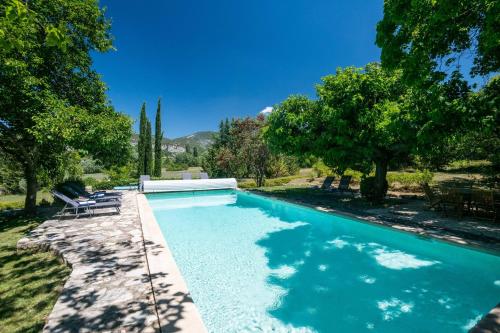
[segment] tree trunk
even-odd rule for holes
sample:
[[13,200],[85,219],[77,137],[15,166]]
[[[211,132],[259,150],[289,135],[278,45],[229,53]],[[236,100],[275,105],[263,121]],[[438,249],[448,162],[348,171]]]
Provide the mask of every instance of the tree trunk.
[[25,204],[24,209],[26,214],[32,215],[36,215],[36,200],[37,196],[38,186],[35,169],[30,165],[25,167],[24,173],[27,186],[27,192],[25,200]]
[[375,184],[376,190],[380,199],[384,198],[387,192],[387,183],[386,178],[387,174],[388,164],[387,160],[383,159],[382,159],[375,162],[376,167],[375,174]]

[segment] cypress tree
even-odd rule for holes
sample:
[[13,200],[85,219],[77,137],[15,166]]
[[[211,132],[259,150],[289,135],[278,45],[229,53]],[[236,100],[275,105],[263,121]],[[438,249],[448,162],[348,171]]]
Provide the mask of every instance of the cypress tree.
[[147,121],[145,135],[145,147],[144,152],[145,156],[144,163],[144,171],[146,175],[151,175],[152,173],[153,161],[152,140],[151,127],[151,123],[148,119]]
[[140,116],[139,133],[138,146],[137,144],[138,154],[138,159],[137,172],[138,176],[145,174],[145,137],[147,124],[146,107],[145,103],[143,103],[141,109]]
[[163,134],[161,128],[161,98],[158,101],[157,111],[155,121],[155,135],[154,158],[154,170],[153,175],[157,177],[161,177],[162,162],[161,149]]

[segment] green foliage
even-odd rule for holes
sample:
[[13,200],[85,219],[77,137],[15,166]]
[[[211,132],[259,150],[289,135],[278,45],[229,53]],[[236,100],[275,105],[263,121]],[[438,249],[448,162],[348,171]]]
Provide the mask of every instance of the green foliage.
[[37,188],[41,177],[48,179],[60,179],[66,171],[64,161],[70,149],[86,151],[107,166],[127,161],[130,151],[131,119],[113,110],[105,94],[106,88],[99,76],[92,68],[91,52],[111,50],[112,39],[109,33],[110,25],[96,1],[88,0],[77,1],[35,0],[27,2],[12,0],[0,3],[0,93],[0,149],[7,157],[8,163],[16,163],[21,166],[27,186],[26,210],[34,213]]
[[199,158],[194,156],[193,154],[185,152],[186,153],[180,153],[176,154],[174,160],[176,164],[181,165],[186,165],[189,167],[193,167],[200,166],[200,160]]
[[382,50],[381,58],[383,65],[389,68],[404,68],[405,76],[414,81],[424,81],[430,78],[441,80],[445,77],[446,72],[460,67],[460,56],[472,56],[474,65],[470,73],[482,75],[498,72],[500,68],[500,14],[500,3],[495,0],[467,0],[463,1],[447,0],[434,1],[424,0],[409,1],[405,0],[384,1],[384,16],[377,26],[377,34],[376,43]]
[[290,175],[294,175],[298,173],[300,169],[298,161],[296,157],[278,153],[279,154],[270,154],[269,159],[266,170],[266,177],[273,178],[277,178],[286,176]]
[[146,145],[146,140],[147,122],[148,122],[146,114],[146,106],[143,102],[140,113],[139,136],[137,148],[138,150],[137,176],[149,174],[146,171],[145,167],[146,151],[145,153]]
[[[343,175],[350,176],[352,177],[351,180],[355,182],[360,182],[363,176],[363,174],[362,172],[350,169],[348,169],[344,171]],[[369,175],[373,175],[373,172],[370,172]],[[342,175],[338,175],[338,177],[342,176]]]
[[[23,194],[12,194],[8,195],[0,195],[0,211],[4,210],[19,209],[23,208],[25,199]],[[44,190],[40,190],[37,195],[37,206],[46,206],[51,204],[53,200],[52,195]]]
[[161,126],[161,98],[158,101],[157,111],[155,121],[155,128],[154,151],[154,170],[153,175],[157,177],[161,177],[162,167],[162,147],[161,149],[162,144],[163,134]]
[[137,183],[137,179],[135,175],[136,170],[132,164],[128,164],[126,165],[113,167],[107,171],[108,178],[104,180],[99,181],[94,178],[90,177],[85,178],[84,181],[85,185],[92,186],[92,190],[110,190],[117,186],[122,186]]
[[84,174],[98,173],[102,172],[103,168],[102,164],[97,160],[94,159],[90,156],[86,156],[88,157],[83,157],[81,160],[81,165]]
[[19,164],[14,162],[8,164],[7,161],[0,151],[0,184],[1,190],[7,193],[25,193],[26,189],[26,186],[21,169]]
[[324,164],[324,162],[320,159],[318,159],[312,166],[315,178],[316,177],[322,177],[334,174],[333,170],[331,168]]
[[217,177],[254,178],[255,182],[258,186],[262,186],[266,178],[286,176],[297,173],[299,169],[299,166],[297,158],[281,153],[272,153],[268,148],[268,146],[263,137],[263,129],[265,125],[265,117],[258,117],[255,119],[250,118],[221,121],[218,134],[215,138],[214,143],[203,157],[202,166],[209,173],[212,178]]
[[[415,142],[415,126],[411,123],[408,109],[403,108],[402,99],[406,91],[400,79],[400,73],[384,71],[378,64],[369,64],[364,69],[354,68],[338,69],[335,75],[330,75],[323,78],[323,84],[316,86],[318,101],[311,101],[301,96],[292,96],[276,107],[270,116],[266,136],[272,146],[277,150],[301,156],[313,155],[318,157],[337,174],[342,174],[348,167],[366,174],[371,171],[374,163],[381,177],[376,180],[381,182],[387,171],[388,162],[408,155]],[[379,184],[378,188],[382,189],[384,184]],[[321,170],[321,164],[316,169]]]
[[269,157],[269,153],[267,146],[263,140],[261,132],[264,122],[263,118],[252,119],[250,118],[236,120],[221,122],[219,132],[212,147],[208,151],[203,163],[204,169],[213,177],[233,177],[238,178],[253,177],[258,185],[262,185],[266,176],[266,169],[268,165]]
[[166,169],[170,171],[180,171],[187,170],[189,167],[190,166],[186,163],[178,163],[174,161],[168,160],[166,164]]
[[83,183],[87,186],[92,186],[90,187],[95,188],[95,185],[100,182],[98,179],[91,177],[86,177],[83,179]]
[[387,181],[391,187],[397,183],[401,185],[406,188],[418,187],[422,184],[427,183],[431,183],[433,178],[433,174],[428,170],[418,171],[410,173],[411,172],[389,172],[387,175]]
[[404,91],[404,87],[399,80],[400,74],[386,72],[375,64],[369,64],[364,70],[355,68],[338,69],[336,75],[324,76],[323,84],[317,86],[318,102],[311,101],[304,97],[292,96],[276,107],[269,119],[269,127],[266,133],[268,140],[276,149],[295,154],[312,154],[319,157],[337,173],[342,174],[345,169],[350,168],[362,171],[366,173],[371,170],[373,162],[377,160],[388,160],[407,153],[413,140],[410,134],[414,133],[408,123],[406,110],[401,108],[399,100]]
[[[292,176],[290,176],[274,178],[266,179],[264,184],[263,186],[267,187],[271,187],[282,186],[287,184],[291,182],[292,180],[300,178],[302,176],[296,175]],[[241,188],[246,189],[251,188],[255,188],[259,187],[254,180],[246,180],[244,181],[238,182],[238,187]]]
[[98,181],[88,186],[92,186],[93,191],[94,190],[111,190],[115,187],[120,186],[125,186],[131,184],[137,183],[137,179],[135,178],[128,178],[130,179],[126,179],[110,180]]
[[388,183],[385,178],[380,189],[379,184],[376,177],[369,176],[361,178],[360,187],[360,191],[363,197],[369,201],[374,202],[378,202],[382,201],[385,197],[387,193],[388,187]]
[[153,160],[152,141],[151,122],[148,120],[146,124],[145,141],[145,145],[144,152],[145,156],[144,161],[144,171],[146,175],[152,175],[154,161]]
[[12,201],[0,202],[0,211],[7,210],[11,210],[20,209],[24,207],[24,201],[18,200],[20,201]]

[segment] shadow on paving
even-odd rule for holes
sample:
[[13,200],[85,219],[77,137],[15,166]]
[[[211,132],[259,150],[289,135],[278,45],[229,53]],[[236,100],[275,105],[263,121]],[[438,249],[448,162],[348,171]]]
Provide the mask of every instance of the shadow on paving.
[[[169,296],[170,285],[163,284],[156,292],[160,301],[155,304],[146,260],[141,227],[136,204],[136,199],[134,193],[123,193],[121,214],[97,214],[92,217],[83,217],[75,219],[48,220],[32,231],[26,241],[21,243],[21,248],[43,251],[51,250],[60,255],[72,270],[48,319],[44,331],[60,333],[65,332],[100,332],[104,331],[121,332],[154,332],[159,330],[158,316],[166,319],[167,325],[163,327],[164,331],[173,332],[178,331],[177,322],[183,318],[185,304],[192,301],[189,295],[179,294]],[[25,263],[19,263],[19,275],[25,274],[24,270],[36,269],[36,265],[26,267]]]

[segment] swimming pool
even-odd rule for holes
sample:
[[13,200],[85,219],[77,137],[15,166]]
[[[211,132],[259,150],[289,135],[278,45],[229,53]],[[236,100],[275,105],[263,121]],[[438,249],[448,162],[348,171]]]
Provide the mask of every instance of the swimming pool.
[[207,328],[211,332],[465,332],[500,301],[500,257],[494,255],[412,235],[244,192],[230,190],[180,193],[159,193],[147,195],[148,201]]

